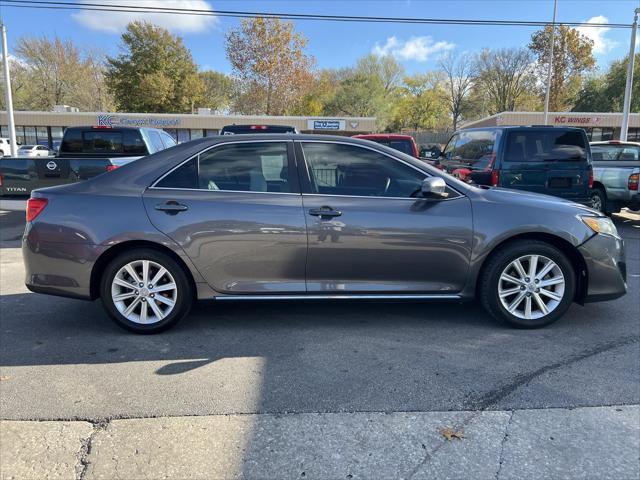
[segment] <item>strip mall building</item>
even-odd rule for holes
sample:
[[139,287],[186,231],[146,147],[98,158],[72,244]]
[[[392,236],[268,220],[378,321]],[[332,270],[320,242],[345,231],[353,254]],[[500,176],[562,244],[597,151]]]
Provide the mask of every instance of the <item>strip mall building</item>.
[[[550,112],[548,117],[550,125],[580,127],[585,129],[590,141],[599,141],[619,139],[622,122],[622,113],[610,113]],[[544,124],[544,114],[540,112],[504,112],[476,121],[468,122],[461,127],[466,128],[498,126],[509,126],[540,125]],[[628,141],[640,141],[640,113],[632,113],[629,118]]]
[[[308,117],[286,116],[243,116],[200,114],[157,114],[133,113],[65,112],[16,111],[14,115],[17,141],[23,145],[38,144],[54,148],[59,147],[65,127],[86,125],[151,127],[164,129],[180,142],[184,142],[201,137],[217,135],[223,126],[233,124],[261,124],[293,126],[303,133],[333,134],[349,136],[357,134],[370,133],[376,130],[376,117]],[[0,114],[0,137],[9,137],[7,113],[3,110]]]

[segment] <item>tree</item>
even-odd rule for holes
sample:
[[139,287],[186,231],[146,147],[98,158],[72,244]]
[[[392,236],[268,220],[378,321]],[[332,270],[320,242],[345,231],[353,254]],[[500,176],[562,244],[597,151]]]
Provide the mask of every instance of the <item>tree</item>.
[[204,86],[203,98],[199,106],[210,108],[215,111],[221,112],[229,109],[234,91],[234,86],[233,79],[223,73],[209,70],[200,72],[199,76]]
[[106,83],[116,98],[117,107],[122,111],[148,112],[191,113],[202,98],[204,91],[204,86],[198,74],[196,65],[193,61],[190,51],[184,46],[181,38],[173,35],[167,30],[149,23],[136,21],[129,24],[122,36],[122,52],[115,58],[107,57]]
[[475,79],[476,89],[483,91],[487,98],[489,105],[489,115],[505,111],[513,111],[526,96],[535,86],[535,81],[531,65],[533,60],[532,55],[529,51],[523,48],[491,50],[485,49],[477,55],[475,63]]
[[434,128],[448,122],[447,117],[447,108],[441,83],[441,79],[434,71],[405,77],[401,88],[401,97],[395,110],[392,127],[395,131],[404,128],[410,128],[414,131]]
[[294,32],[292,23],[282,21],[276,18],[253,18],[242,20],[239,28],[229,31],[226,36],[226,54],[232,66],[234,75],[239,83],[238,96],[234,109],[242,113],[253,114],[282,115],[287,113],[306,92],[310,88],[313,79],[312,70],[315,64],[314,58],[303,53],[308,41],[299,33]]
[[387,56],[381,57],[374,55],[368,55],[358,60],[354,68],[346,69],[338,73],[340,80],[339,86],[333,98],[326,106],[325,114],[357,116],[376,116],[379,129],[385,129],[391,119],[393,113],[394,101],[398,99],[403,72],[403,68],[393,57]]
[[18,40],[15,50],[18,57],[11,62],[12,85],[15,109],[51,110],[54,105],[67,104],[75,106],[83,110],[98,111],[108,109],[113,101],[104,86],[104,67],[101,54],[93,52],[82,51],[69,40],[63,40],[56,36],[51,39],[44,37],[23,37]]
[[466,105],[467,98],[472,89],[474,76],[473,63],[471,56],[467,54],[459,56],[450,53],[443,56],[440,60],[440,67],[446,78],[447,101],[451,117],[453,130],[456,130]]
[[[570,108],[580,86],[583,75],[595,68],[595,60],[593,54],[593,41],[575,29],[561,24],[556,28],[552,66],[553,70],[551,81],[549,107],[550,111],[563,111]],[[540,85],[546,86],[551,42],[552,26],[547,26],[543,29],[532,33],[531,41],[528,47],[537,57],[537,72]]]
[[338,90],[339,81],[339,72],[335,70],[325,69],[320,72],[314,80],[309,90],[295,106],[291,112],[294,115],[311,116],[321,116],[327,114],[327,105],[331,104]]

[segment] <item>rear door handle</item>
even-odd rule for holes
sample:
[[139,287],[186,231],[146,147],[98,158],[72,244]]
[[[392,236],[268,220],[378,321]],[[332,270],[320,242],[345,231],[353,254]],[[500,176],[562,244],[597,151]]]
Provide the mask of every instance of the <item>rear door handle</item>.
[[319,208],[313,208],[309,210],[309,214],[313,216],[318,216],[322,218],[329,218],[341,216],[342,212],[334,209],[328,206],[324,206]]
[[167,203],[155,205],[155,209],[159,211],[163,211],[168,214],[174,215],[180,212],[188,210],[188,207],[175,201],[168,201]]

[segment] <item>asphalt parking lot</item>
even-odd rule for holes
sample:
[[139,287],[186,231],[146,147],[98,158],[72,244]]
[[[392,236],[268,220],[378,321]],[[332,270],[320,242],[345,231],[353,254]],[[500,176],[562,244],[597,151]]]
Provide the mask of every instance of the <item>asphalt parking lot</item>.
[[638,373],[640,353],[640,216],[615,217],[618,227],[626,242],[630,293],[616,301],[573,307],[562,320],[542,330],[516,331],[496,323],[478,304],[382,303],[271,303],[201,304],[177,328],[157,336],[137,336],[121,330],[106,317],[100,304],[28,293],[23,284],[23,270],[19,248],[23,213],[3,211],[0,217],[2,235],[0,288],[1,328],[0,371],[2,375],[0,409],[3,419],[83,419],[95,422],[107,419],[186,415],[311,412],[415,412],[473,410],[496,410],[640,404]]

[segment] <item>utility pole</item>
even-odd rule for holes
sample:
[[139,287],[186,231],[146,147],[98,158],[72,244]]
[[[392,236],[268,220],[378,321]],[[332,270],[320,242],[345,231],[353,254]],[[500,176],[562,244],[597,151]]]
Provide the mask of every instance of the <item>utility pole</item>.
[[623,107],[623,115],[620,138],[621,141],[627,141],[629,119],[631,100],[633,79],[634,69],[635,51],[636,35],[638,23],[638,15],[640,12],[640,7],[635,12],[632,28],[627,75]]
[[555,40],[555,28],[557,9],[557,0],[554,0],[554,6],[552,26],[551,41],[550,49],[548,70],[547,75],[547,81],[545,97],[544,110],[544,125],[548,125],[548,120],[549,106],[551,83],[553,71],[554,48]]
[[5,102],[8,120],[10,146],[11,156],[17,156],[17,149],[15,127],[10,77],[6,29],[4,22],[1,25],[2,48],[5,94]]

